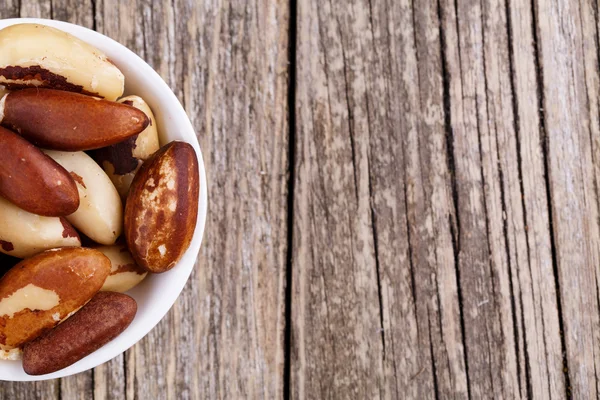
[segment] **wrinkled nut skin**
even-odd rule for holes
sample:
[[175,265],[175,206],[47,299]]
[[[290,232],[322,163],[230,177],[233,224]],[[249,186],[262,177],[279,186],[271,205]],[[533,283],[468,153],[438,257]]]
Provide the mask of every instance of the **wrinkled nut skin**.
[[95,242],[100,244],[109,245],[113,244],[123,231],[123,208],[121,199],[113,184],[99,165],[89,156],[83,152],[64,152],[49,150],[42,151],[67,170],[74,179],[76,183],[80,199],[80,205],[76,212],[65,218],[84,234]]
[[134,179],[127,199],[125,213],[125,235],[128,246],[137,264],[150,272],[159,273],[171,269],[189,246],[192,239],[196,224],[198,209],[199,183],[198,163],[195,151],[190,144],[182,142],[171,142],[163,147],[144,163]]
[[79,196],[75,182],[66,170],[31,144],[11,131],[0,127],[0,194],[25,211],[44,216],[66,216],[76,211],[79,206]]
[[22,261],[5,274],[0,281],[0,344],[9,347],[18,347],[51,329],[72,312],[80,308],[99,291],[110,271],[110,260],[97,250],[81,248],[62,248],[41,253],[31,258]]
[[149,119],[143,112],[129,105],[99,99],[75,93],[48,89],[25,89],[6,94],[0,102],[0,123],[16,132],[35,145],[43,148],[66,151],[76,151],[91,150],[111,145],[122,141],[143,131],[149,124]]
[[127,248],[123,243],[110,246],[102,246],[95,248],[108,257],[111,262],[111,271],[100,291],[122,292],[121,293],[128,291],[142,281],[147,276],[147,271],[137,266],[135,262]]
[[24,211],[0,196],[0,252],[17,258],[27,258],[48,249],[71,246],[77,247],[81,245],[80,236],[64,217],[46,217]]
[[69,366],[97,350],[115,338],[127,328],[135,317],[137,310],[137,305],[134,299],[124,294],[112,292],[99,292],[85,306],[66,321],[44,335],[24,346],[23,355],[23,367],[25,372],[30,375],[44,375],[60,370]]
[[143,163],[147,159],[158,150],[160,146],[158,137],[157,126],[154,116],[149,106],[141,97],[132,95],[119,99],[119,103],[130,105],[144,112],[149,119],[150,123],[143,132],[136,136],[131,137],[122,142],[90,152],[90,154],[99,165],[101,165],[117,189],[122,198],[126,199],[132,181],[135,175]]
[[124,77],[120,70],[98,49],[68,33],[45,25],[25,23],[13,25],[0,30],[0,85],[5,85],[11,89],[21,89],[29,87],[50,88],[93,95],[113,101],[122,95],[124,87]]

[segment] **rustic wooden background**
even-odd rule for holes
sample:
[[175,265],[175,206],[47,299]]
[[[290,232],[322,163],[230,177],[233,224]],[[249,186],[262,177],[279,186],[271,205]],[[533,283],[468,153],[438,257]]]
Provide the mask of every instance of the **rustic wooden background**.
[[183,294],[163,322],[131,350],[95,370],[64,379],[37,383],[1,383],[0,399],[199,399],[212,398],[419,399],[482,398],[589,399],[600,396],[600,40],[598,0],[284,0],[90,0],[3,0],[0,17],[40,17],[64,20],[93,28],[125,44],[149,62],[173,88],[195,125],[207,165],[210,207],[205,238],[196,268]]

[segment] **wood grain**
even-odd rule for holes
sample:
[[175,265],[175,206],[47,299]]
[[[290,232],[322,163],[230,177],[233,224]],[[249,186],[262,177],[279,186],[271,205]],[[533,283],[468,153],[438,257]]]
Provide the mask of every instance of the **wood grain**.
[[[347,31],[352,27],[368,33],[367,14],[355,12],[356,2],[340,3],[306,1],[298,3],[297,59],[306,61],[297,64],[296,91],[296,149],[292,280],[291,389],[293,398],[313,397],[318,398],[373,398],[383,395],[384,381],[384,327],[381,322],[376,260],[369,194],[369,144],[363,50],[367,45]],[[402,280],[404,285],[396,290],[410,294],[406,274]],[[415,336],[410,334],[400,340],[411,340]],[[410,308],[407,300],[403,308]]]
[[598,141],[597,123],[598,113],[592,113],[589,99],[595,94],[593,102],[597,103],[597,87],[587,88],[586,74],[597,77],[597,71],[585,70],[583,39],[590,34],[597,35],[595,28],[583,30],[581,3],[569,3],[559,4],[540,0],[536,6],[537,30],[542,106],[547,145],[547,163],[554,238],[566,352],[565,366],[570,382],[568,390],[575,398],[598,397],[598,371],[600,367],[598,273],[599,251],[598,196],[595,172],[596,158],[592,151],[592,141]]
[[[338,398],[433,398],[437,393],[459,397],[467,395],[467,389],[454,258],[452,231],[455,222],[446,153],[441,56],[437,7],[430,4],[418,10],[408,2],[385,2],[380,5],[360,1],[323,5],[317,1],[298,4],[298,61],[297,92],[295,215],[292,314],[292,398]],[[402,31],[388,31],[390,26],[405,26]]]
[[21,399],[379,398],[394,399],[502,398],[521,399],[597,398],[600,391],[600,227],[598,193],[600,174],[600,128],[599,17],[597,1],[558,2],[547,0],[350,0],[346,1],[190,0],[133,1],[9,0],[0,4],[0,18],[26,16],[63,19],[96,29],[128,46],[159,72],[184,105],[198,134],[207,167],[210,209],[204,241],[194,273],[172,310],[148,336],[124,354],[89,372],[45,383],[0,383],[0,398]]
[[566,384],[563,373],[561,331],[557,300],[557,291],[553,269],[553,249],[551,236],[548,194],[544,187],[547,183],[543,123],[540,117],[542,111],[538,96],[537,57],[535,42],[536,35],[531,3],[527,1],[512,1],[507,4],[508,30],[511,42],[509,49],[513,97],[513,117],[517,150],[517,161],[521,186],[523,226],[518,219],[508,218],[510,230],[517,228],[526,235],[526,242],[522,241],[522,234],[509,235],[511,248],[516,248],[523,255],[522,244],[526,245],[528,266],[523,267],[522,255],[515,259],[516,263],[511,262],[511,272],[514,291],[516,324],[518,329],[520,375],[529,382],[528,396],[535,398],[563,398],[566,392]]
[[[545,190],[553,181],[547,174],[544,120],[540,120],[537,91],[547,88],[538,79],[537,21],[531,3],[491,1],[425,2],[415,6],[410,2],[299,3],[298,8],[298,60],[306,60],[297,64],[295,218],[292,317],[292,392],[295,397],[366,397],[427,398],[432,397],[561,398],[572,390],[567,379],[580,371],[563,372],[561,329],[568,319],[580,330],[582,315],[565,318],[559,299],[570,303],[570,316],[583,311],[594,322],[598,309],[587,306],[597,297],[578,303],[557,292],[557,278],[567,273],[565,267],[555,270],[553,235],[556,220],[548,207],[555,194]],[[379,314],[381,323],[381,347],[366,330]],[[570,60],[582,58],[581,53],[552,50]],[[594,207],[574,211],[577,216],[595,215]],[[589,372],[594,368],[594,352],[587,353]],[[580,166],[582,156],[568,157],[573,166]],[[592,381],[578,382],[580,396]],[[588,34],[594,37],[593,21],[587,21]],[[567,359],[585,360],[582,353],[575,353]],[[580,15],[578,9],[565,11],[570,17]],[[589,78],[588,86],[597,89],[597,80]],[[589,75],[598,62],[591,56]],[[595,340],[595,331],[589,330],[585,338]],[[595,240],[595,227],[585,238]],[[571,293],[582,284],[580,280],[569,289]],[[581,272],[595,263],[590,259]],[[362,236],[372,230],[373,239]],[[394,344],[403,350],[395,355]],[[380,302],[373,298],[376,287]],[[370,209],[361,205],[369,199]],[[589,275],[587,285],[596,281]]]

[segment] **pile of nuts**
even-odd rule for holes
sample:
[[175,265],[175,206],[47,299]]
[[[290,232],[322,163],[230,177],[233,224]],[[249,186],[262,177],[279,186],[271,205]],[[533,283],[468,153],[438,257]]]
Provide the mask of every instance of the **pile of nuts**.
[[0,30],[0,271],[7,271],[0,280],[0,359],[22,359],[25,372],[32,375],[46,374],[65,368],[96,350],[123,332],[135,317],[137,305],[134,299],[122,293],[137,285],[149,273],[159,273],[172,269],[191,243],[197,219],[199,187],[198,162],[193,146],[183,142],[172,142],[160,147],[156,123],[150,107],[138,96],[123,97],[124,77],[120,70],[99,50],[65,32],[39,24],[18,24]]

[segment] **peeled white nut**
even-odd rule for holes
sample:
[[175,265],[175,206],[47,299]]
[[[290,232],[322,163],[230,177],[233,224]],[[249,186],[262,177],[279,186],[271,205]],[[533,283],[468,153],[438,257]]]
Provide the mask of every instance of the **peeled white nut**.
[[126,198],[132,181],[135,175],[145,160],[146,160],[160,148],[156,122],[152,111],[146,102],[139,96],[132,95],[121,98],[118,102],[130,105],[144,112],[148,117],[150,122],[146,129],[139,134],[119,143],[93,151],[91,155],[103,168],[117,189],[122,198]]
[[130,253],[125,245],[113,245],[111,246],[102,246],[95,249],[99,251],[109,258],[111,262],[111,271],[100,291],[122,292],[122,293],[127,291],[135,286],[143,280],[148,273],[136,265]]
[[54,217],[44,217],[24,211],[0,196],[0,252],[19,258],[27,258],[45,250],[60,247],[81,246],[80,238],[75,230],[64,218]]
[[113,245],[123,230],[123,209],[121,200],[117,191],[107,175],[93,159],[83,152],[63,152],[47,150],[42,150],[49,156],[61,165],[69,172],[76,182],[80,198],[80,206],[76,212],[66,217],[69,222],[95,242],[106,245]]
[[0,86],[0,99],[6,94],[9,92],[7,88],[1,85]]
[[124,77],[120,70],[101,51],[68,33],[45,25],[25,23],[13,25],[0,30],[0,83],[11,89],[30,87],[43,87],[69,91],[98,96],[113,101],[122,95],[124,88]]

